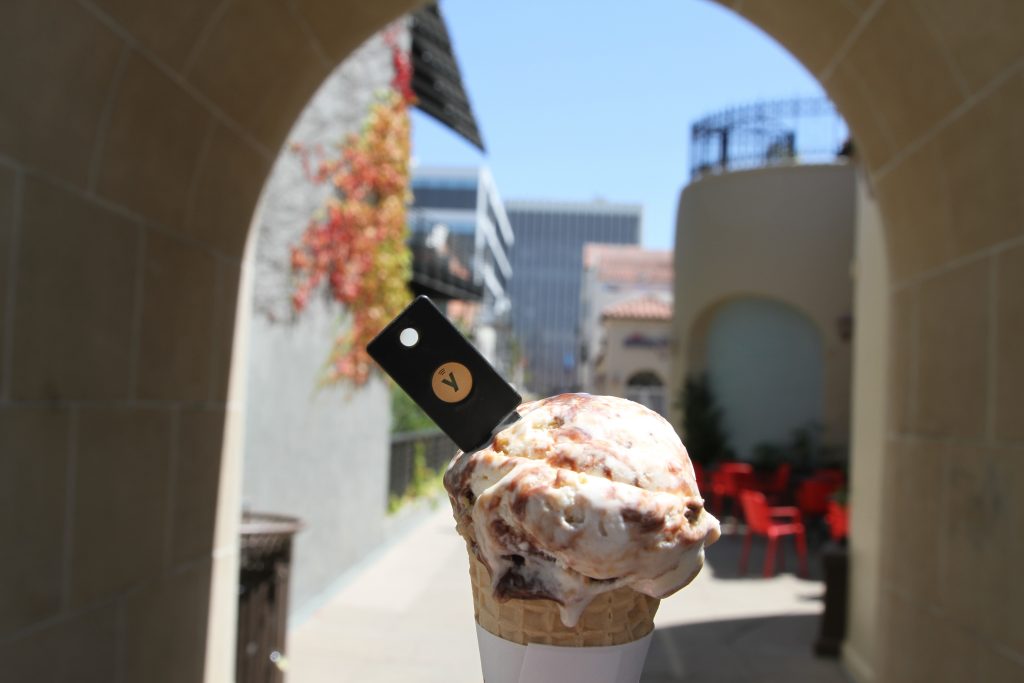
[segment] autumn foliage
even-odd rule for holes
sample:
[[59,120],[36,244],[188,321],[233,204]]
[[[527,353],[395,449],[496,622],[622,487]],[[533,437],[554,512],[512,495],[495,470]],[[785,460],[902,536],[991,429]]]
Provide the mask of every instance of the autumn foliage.
[[327,382],[347,380],[359,386],[367,381],[373,366],[365,346],[411,299],[407,286],[410,276],[411,258],[407,240],[406,208],[412,197],[409,188],[410,132],[408,108],[414,101],[410,85],[411,72],[408,57],[389,36],[395,70],[392,88],[373,105],[361,132],[348,137],[341,146],[339,157],[322,160],[310,169],[309,153],[298,146],[313,182],[333,184],[333,191],[323,209],[311,220],[298,245],[291,249],[291,264],[297,283],[292,299],[296,310],[302,312],[312,295],[322,287],[348,310],[349,320],[335,340],[325,378]]

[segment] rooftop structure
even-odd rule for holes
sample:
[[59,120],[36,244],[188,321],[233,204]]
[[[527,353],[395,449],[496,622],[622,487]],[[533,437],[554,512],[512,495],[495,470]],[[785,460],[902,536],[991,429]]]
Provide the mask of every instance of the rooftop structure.
[[782,164],[828,162],[845,153],[849,132],[845,122],[828,98],[805,98],[760,102],[729,108],[712,114],[694,123],[691,128],[690,161],[691,178],[696,179],[705,174]]

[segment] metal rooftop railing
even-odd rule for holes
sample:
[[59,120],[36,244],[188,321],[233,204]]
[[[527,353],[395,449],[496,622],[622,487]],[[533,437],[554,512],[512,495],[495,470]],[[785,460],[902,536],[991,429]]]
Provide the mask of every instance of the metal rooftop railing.
[[849,132],[845,122],[827,98],[805,98],[760,102],[734,107],[714,113],[694,123],[691,128],[690,161],[691,179],[697,179],[704,175],[738,170],[793,163],[826,163],[846,154]]

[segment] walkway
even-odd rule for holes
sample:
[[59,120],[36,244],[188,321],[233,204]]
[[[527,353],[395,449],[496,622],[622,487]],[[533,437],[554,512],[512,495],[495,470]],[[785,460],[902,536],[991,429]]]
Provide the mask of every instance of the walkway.
[[[289,683],[336,683],[340,681],[431,683],[481,683],[465,546],[456,533],[446,503],[402,539],[362,569],[329,603],[292,631],[289,644]],[[786,572],[770,579],[735,577],[739,538],[725,537],[709,551],[709,565],[692,585],[662,603],[643,681],[647,683],[775,683],[844,683],[848,681],[835,661],[818,659],[811,654],[811,645],[817,633],[823,587],[819,581],[801,580]],[[754,566],[759,569],[761,556],[755,545]],[[794,563],[791,548],[786,548],[790,571]]]

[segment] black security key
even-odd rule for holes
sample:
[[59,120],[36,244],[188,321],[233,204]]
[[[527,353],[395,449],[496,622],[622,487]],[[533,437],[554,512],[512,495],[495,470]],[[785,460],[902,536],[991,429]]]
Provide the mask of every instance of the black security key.
[[500,427],[516,417],[515,410],[522,398],[437,308],[427,296],[419,296],[366,346],[370,355],[424,411],[462,450],[468,452],[485,446]]

